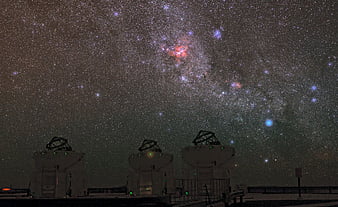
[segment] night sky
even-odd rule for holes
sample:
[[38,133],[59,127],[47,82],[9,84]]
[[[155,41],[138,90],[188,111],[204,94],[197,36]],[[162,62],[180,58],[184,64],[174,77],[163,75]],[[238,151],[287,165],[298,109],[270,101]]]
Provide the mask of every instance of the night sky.
[[3,0],[0,4],[0,170],[0,186],[9,185],[27,187],[33,167],[32,152],[43,149],[53,136],[60,136],[68,139],[74,150],[86,153],[87,173],[90,186],[102,187],[125,184],[129,154],[135,152],[145,138],[157,140],[163,151],[174,153],[177,170],[182,167],[180,150],[192,142],[200,129],[214,131],[221,143],[231,145],[237,150],[233,173],[233,183],[244,183],[248,185],[296,185],[294,167],[303,167],[304,185],[338,185],[337,74],[337,1],[333,0],[111,0],[15,0],[11,1]]

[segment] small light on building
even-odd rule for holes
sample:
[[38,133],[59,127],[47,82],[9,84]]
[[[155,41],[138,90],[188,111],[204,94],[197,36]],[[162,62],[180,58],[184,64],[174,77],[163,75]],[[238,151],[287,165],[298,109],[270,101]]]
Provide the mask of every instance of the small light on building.
[[5,187],[0,190],[4,191],[11,191],[12,189],[8,187]]
[[154,156],[154,152],[150,151],[148,152],[146,153],[148,154],[146,154],[148,158],[153,158]]

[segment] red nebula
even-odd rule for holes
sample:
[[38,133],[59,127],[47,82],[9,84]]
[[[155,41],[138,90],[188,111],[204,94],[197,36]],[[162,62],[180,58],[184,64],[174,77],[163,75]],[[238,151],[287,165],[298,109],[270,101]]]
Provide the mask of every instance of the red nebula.
[[175,50],[169,50],[168,53],[170,56],[177,58],[175,59],[179,59],[187,57],[187,54],[188,46],[184,45],[176,45],[174,49]]
[[[183,59],[184,59],[188,56],[189,42],[190,42],[186,37],[182,37],[182,38],[178,40],[177,44],[176,44],[172,47],[167,48],[166,51],[168,54],[169,55],[175,58],[177,62],[179,62]],[[162,50],[164,49],[162,46]]]

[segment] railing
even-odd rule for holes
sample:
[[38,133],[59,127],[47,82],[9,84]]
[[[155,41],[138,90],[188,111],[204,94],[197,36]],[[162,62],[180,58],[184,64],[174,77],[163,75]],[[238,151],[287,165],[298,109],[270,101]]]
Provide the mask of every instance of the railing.
[[[294,194],[298,193],[299,188],[297,187],[288,187],[268,186],[256,186],[254,187],[248,187],[248,193],[260,193],[279,194]],[[303,186],[305,187],[300,187],[301,193],[304,194],[338,194],[338,186]]]
[[204,182],[201,182],[196,179],[176,179],[176,193],[170,195],[170,202],[173,204],[180,204],[193,202],[202,201],[208,204],[212,203],[226,200],[226,195],[228,184],[226,179],[214,179],[208,180]]
[[88,188],[87,193],[89,194],[87,195],[100,194],[127,194],[127,188],[126,186],[122,186],[120,187],[104,188]]
[[239,203],[243,203],[243,198],[245,195],[244,190],[239,190],[241,191],[235,191],[230,194],[230,198],[233,202],[235,205],[237,202],[237,198],[239,198]]

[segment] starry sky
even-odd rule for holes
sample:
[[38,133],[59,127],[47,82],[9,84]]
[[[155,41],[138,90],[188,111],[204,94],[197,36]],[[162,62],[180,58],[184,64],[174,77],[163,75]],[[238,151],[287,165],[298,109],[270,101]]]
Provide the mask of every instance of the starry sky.
[[135,152],[145,138],[157,140],[163,151],[174,153],[177,170],[182,167],[180,149],[190,144],[200,130],[214,131],[221,143],[233,146],[236,150],[236,158],[233,171],[233,183],[244,183],[248,185],[296,185],[294,167],[303,167],[303,182],[308,185],[338,185],[337,90],[337,2],[333,0],[125,0],[14,0],[0,2],[0,125],[0,185],[28,186],[33,166],[32,152],[43,149],[52,137],[60,136],[68,139],[74,150],[86,153],[88,185],[99,187],[125,184],[129,154]]

